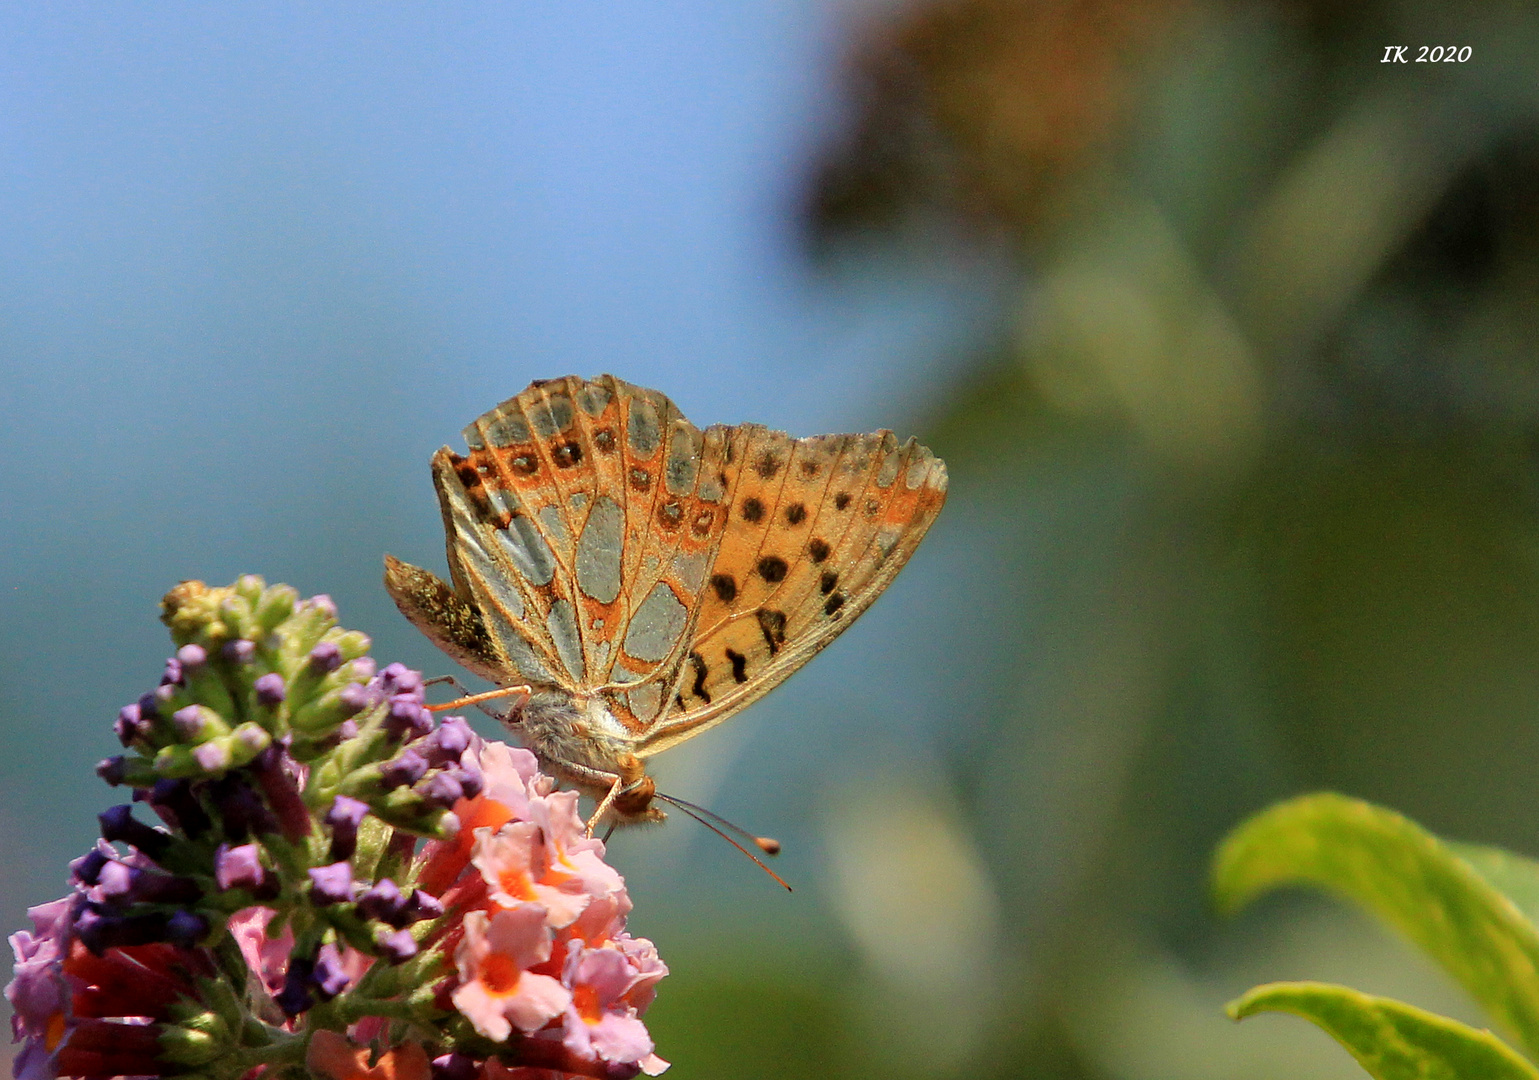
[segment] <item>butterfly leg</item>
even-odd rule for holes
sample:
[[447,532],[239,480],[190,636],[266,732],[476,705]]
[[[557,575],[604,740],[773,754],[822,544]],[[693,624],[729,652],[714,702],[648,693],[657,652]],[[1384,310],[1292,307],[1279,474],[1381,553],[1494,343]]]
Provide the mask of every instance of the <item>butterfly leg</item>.
[[608,792],[599,803],[594,813],[589,819],[586,826],[584,836],[592,839],[596,827],[613,805],[625,786],[624,777],[616,775]]

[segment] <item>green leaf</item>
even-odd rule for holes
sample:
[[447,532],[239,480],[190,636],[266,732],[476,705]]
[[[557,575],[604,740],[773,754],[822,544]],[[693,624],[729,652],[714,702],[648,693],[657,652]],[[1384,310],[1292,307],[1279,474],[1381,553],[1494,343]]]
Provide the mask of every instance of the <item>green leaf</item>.
[[1515,904],[1531,923],[1539,924],[1539,861],[1522,856],[1497,848],[1471,844],[1443,841],[1446,846],[1471,866],[1490,884]]
[[1531,1055],[1539,1050],[1539,933],[1519,908],[1449,846],[1397,813],[1335,794],[1317,794],[1278,804],[1239,826],[1220,846],[1214,868],[1214,890],[1220,910],[1233,912],[1264,891],[1289,883],[1313,883],[1358,903],[1416,943],[1445,968]]
[[1490,1033],[1391,999],[1373,996],[1345,987],[1311,981],[1260,985],[1227,1006],[1227,1011],[1236,1021],[1263,1011],[1289,1012],[1311,1021],[1340,1042],[1375,1080],[1539,1080],[1539,1071]]

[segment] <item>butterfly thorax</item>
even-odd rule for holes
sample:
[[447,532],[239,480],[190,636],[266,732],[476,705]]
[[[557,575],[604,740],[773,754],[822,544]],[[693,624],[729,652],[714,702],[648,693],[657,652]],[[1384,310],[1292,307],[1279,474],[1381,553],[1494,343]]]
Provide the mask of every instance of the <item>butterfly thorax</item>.
[[540,688],[505,720],[548,771],[602,801],[618,778],[622,785],[613,805],[618,817],[626,823],[664,820],[664,813],[650,805],[656,788],[641,759],[633,752],[634,738],[615,717],[599,695],[576,695],[558,688]]

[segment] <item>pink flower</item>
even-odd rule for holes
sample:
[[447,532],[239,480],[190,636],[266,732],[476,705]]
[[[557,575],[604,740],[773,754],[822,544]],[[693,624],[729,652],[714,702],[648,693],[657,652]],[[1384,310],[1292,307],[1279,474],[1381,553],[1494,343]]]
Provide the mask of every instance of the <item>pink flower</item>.
[[539,904],[524,904],[516,908],[500,910],[490,918],[483,912],[471,912],[465,919],[465,936],[454,956],[461,984],[452,994],[453,1003],[481,1034],[498,1042],[507,1040],[515,1026],[524,1034],[533,1033],[564,1012],[572,1000],[571,992],[555,978],[528,970],[551,957],[551,941],[546,925],[546,911]]
[[448,907],[465,910],[456,955],[458,978],[450,1000],[481,1034],[501,1042],[512,1037],[514,1027],[529,1037],[517,1053],[525,1060],[554,1053],[601,1068],[638,1068],[653,1075],[665,1070],[641,1019],[667,969],[650,941],[629,936],[624,921],[632,907],[622,877],[603,860],[604,844],[585,835],[576,792],[555,792],[527,751],[477,740],[465,751],[461,763],[484,773],[486,785],[479,798],[459,801],[453,809],[475,834],[429,845],[423,879],[432,879]]
[[488,886],[491,899],[505,908],[532,902],[543,908],[548,925],[557,929],[571,924],[589,903],[590,898],[579,886],[571,887],[568,881],[549,882],[546,846],[541,840],[543,831],[533,822],[511,822],[494,833],[486,828],[479,829],[471,861],[480,871]]
[[276,911],[259,905],[240,910],[230,917],[227,927],[235,940],[250,971],[259,977],[270,994],[277,994],[283,986],[289,958],[294,942],[291,928],[286,926],[276,938],[269,938],[266,930]]
[[[572,1002],[564,1017],[563,1044],[577,1057],[598,1057],[608,1061],[640,1063],[651,1076],[667,1066],[652,1053],[653,1045],[645,1026],[627,997],[641,976],[629,955],[614,948],[588,949],[577,941],[570,942],[564,981],[573,987]],[[649,1066],[658,1066],[654,1073]]]

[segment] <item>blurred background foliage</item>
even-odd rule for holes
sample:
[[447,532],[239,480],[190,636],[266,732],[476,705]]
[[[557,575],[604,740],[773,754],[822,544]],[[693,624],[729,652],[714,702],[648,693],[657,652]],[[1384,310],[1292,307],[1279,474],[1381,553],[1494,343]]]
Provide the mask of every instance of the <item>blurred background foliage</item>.
[[[1527,4],[1152,0],[962,0],[634,5],[557,12],[486,5],[314,9],[300,5],[14,7],[1,16],[0,351],[3,628],[0,632],[0,833],[7,921],[54,894],[112,794],[88,779],[117,707],[152,682],[165,649],[153,601],[177,579],[255,572],[337,596],[346,623],[376,635],[378,654],[439,673],[446,664],[397,617],[377,584],[381,552],[429,562],[441,542],[425,463],[466,421],[539,376],[606,371],[665,390],[698,422],[758,420],[799,433],[888,426],[922,435],[951,465],[951,502],[908,570],[856,628],[760,707],[658,762],[663,786],[786,842],[790,897],[688,821],[615,841],[614,856],[633,882],[635,931],[655,937],[674,970],[649,1020],[676,1077],[1326,1078],[1360,1074],[1325,1035],[1284,1017],[1229,1024],[1220,1003],[1266,978],[1327,978],[1483,1023],[1432,967],[1355,914],[1303,897],[1278,897],[1230,926],[1208,914],[1204,873],[1213,845],[1245,812],[1297,791],[1329,787],[1395,806],[1440,834],[1539,854],[1539,367],[1539,15]],[[1389,45],[1471,47],[1465,63],[1382,64]]]

